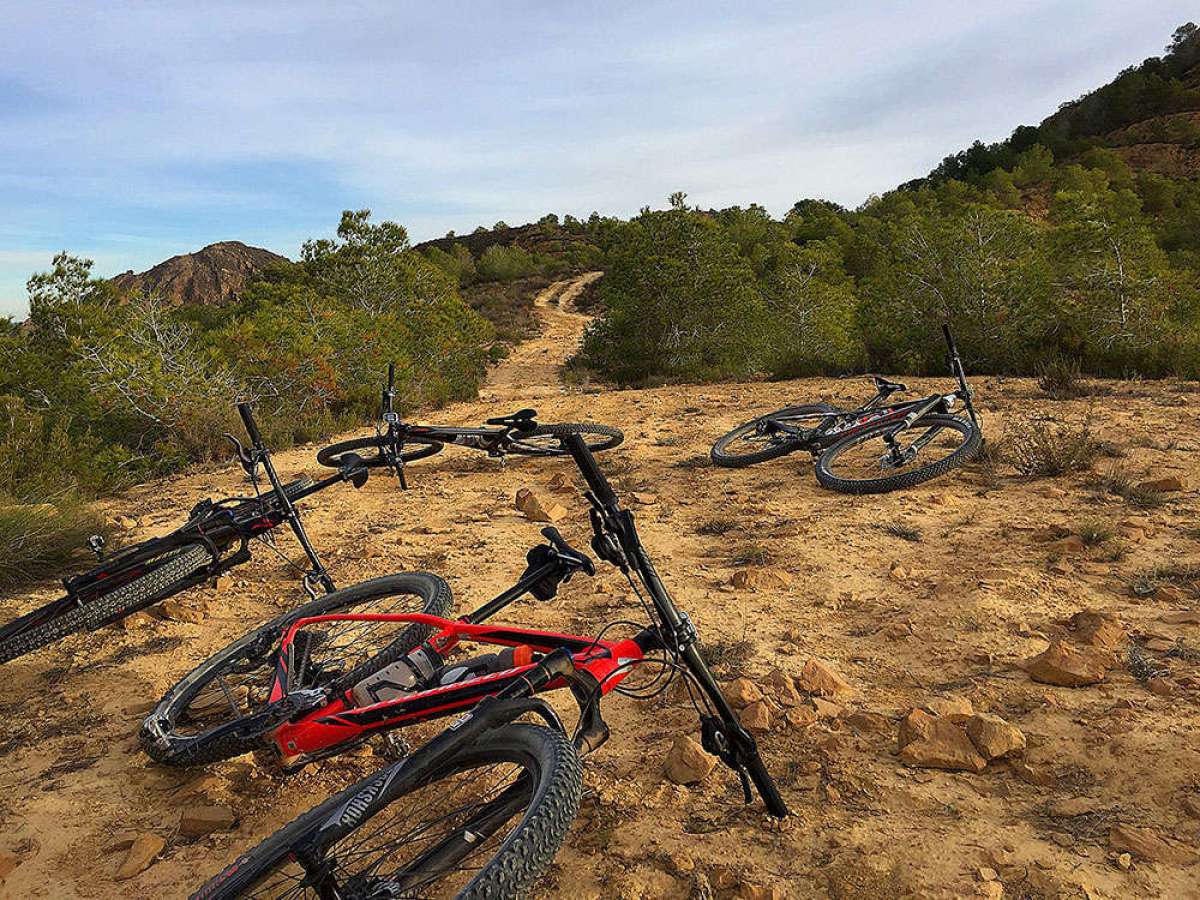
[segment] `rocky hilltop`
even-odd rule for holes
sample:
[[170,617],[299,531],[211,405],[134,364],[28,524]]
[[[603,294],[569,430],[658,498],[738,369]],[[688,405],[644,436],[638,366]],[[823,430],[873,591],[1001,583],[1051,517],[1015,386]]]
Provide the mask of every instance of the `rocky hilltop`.
[[207,246],[193,253],[177,255],[141,273],[127,272],[113,278],[112,282],[122,291],[137,291],[156,294],[177,304],[219,305],[235,300],[250,280],[268,266],[288,262],[287,258],[262,248],[252,247],[238,241],[222,241]]

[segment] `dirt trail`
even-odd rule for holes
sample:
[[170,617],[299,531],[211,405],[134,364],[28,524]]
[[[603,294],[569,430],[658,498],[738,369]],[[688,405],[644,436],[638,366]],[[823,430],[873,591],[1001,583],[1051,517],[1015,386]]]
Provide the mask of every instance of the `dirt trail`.
[[493,369],[480,392],[480,401],[522,402],[565,392],[560,376],[563,365],[574,352],[588,317],[574,310],[573,301],[587,286],[601,277],[602,272],[590,272],[574,278],[554,282],[539,293],[533,302],[542,330],[537,336],[518,345],[504,362]]
[[[689,611],[725,679],[740,669],[761,685],[775,669],[796,677],[811,657],[825,660],[850,683],[853,692],[817,707],[773,691],[761,747],[795,815],[781,826],[741,802],[737,782],[720,768],[690,788],[665,781],[662,762],[678,734],[697,734],[696,714],[676,695],[647,703],[614,696],[605,708],[613,739],[586,761],[585,782],[592,792],[537,897],[628,898],[1049,898],[1200,897],[1200,702],[1199,436],[1194,383],[1112,383],[1103,397],[1050,403],[1028,379],[975,378],[987,434],[996,437],[1031,405],[1053,419],[1103,421],[1110,454],[1096,469],[1120,468],[1133,478],[1177,474],[1193,486],[1146,510],[1096,490],[1088,473],[1036,481],[980,465],[905,493],[855,499],[820,490],[806,461],[795,457],[736,472],[710,468],[705,457],[712,440],[748,414],[798,400],[853,401],[866,393],[859,383],[824,379],[587,393],[563,388],[556,377],[583,319],[556,302],[561,286],[538,300],[546,331],[500,364],[480,399],[429,416],[451,424],[473,424],[533,397],[544,421],[595,420],[623,427],[627,443],[600,461],[637,513],[644,540],[680,604]],[[260,552],[223,593],[198,589],[182,599],[201,622],[150,619],[75,639],[0,668],[0,897],[12,898],[178,897],[303,809],[380,765],[368,754],[331,759],[285,779],[247,757],[191,773],[153,766],[138,751],[134,735],[147,706],[188,669],[252,625],[302,599],[292,574]],[[305,521],[340,585],[402,569],[431,568],[451,581],[459,610],[468,610],[513,582],[539,529],[512,508],[514,491],[526,486],[569,507],[559,527],[576,546],[587,546],[586,503],[575,493],[552,493],[551,478],[573,471],[558,460],[493,461],[452,449],[409,468],[410,492],[379,476],[360,490],[334,488],[307,503]],[[1021,765],[995,761],[981,774],[908,767],[896,754],[897,722],[909,709],[951,695],[1019,726],[1029,742]],[[1158,694],[1117,659],[1102,684],[1076,689],[1036,684],[1016,664],[1045,649],[1065,618],[1088,606],[1114,614],[1153,667],[1172,673]],[[505,621],[592,634],[612,620],[641,617],[618,574],[603,566],[594,580],[576,579],[554,601],[514,606]],[[109,504],[110,513],[137,518],[131,539],[165,532],[200,498],[243,489],[233,466],[139,487]],[[196,839],[179,834],[181,812],[208,803],[230,807],[236,827]],[[149,868],[124,883],[115,879],[134,834],[157,834],[165,848]],[[282,474],[319,473],[309,446],[278,454]],[[1174,567],[1181,584],[1147,595],[1146,573],[1161,581],[1163,566]],[[1128,860],[1113,850],[1130,842],[1122,827],[1153,829]],[[51,585],[34,597],[0,601],[0,618],[53,593]],[[1089,543],[1054,544],[1052,526],[1087,535]],[[944,379],[904,379],[925,392]]]

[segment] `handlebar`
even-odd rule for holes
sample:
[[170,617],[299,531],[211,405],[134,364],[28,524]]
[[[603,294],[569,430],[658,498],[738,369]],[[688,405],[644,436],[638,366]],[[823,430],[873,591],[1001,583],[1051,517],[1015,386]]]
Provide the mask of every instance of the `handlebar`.
[[587,485],[601,505],[607,509],[615,509],[618,505],[618,500],[611,486],[599,468],[591,451],[580,434],[572,433],[561,437],[563,445],[573,458]]
[[246,430],[255,448],[261,450],[263,447],[262,437],[255,420],[249,403],[245,402],[241,402],[237,404],[237,408]]

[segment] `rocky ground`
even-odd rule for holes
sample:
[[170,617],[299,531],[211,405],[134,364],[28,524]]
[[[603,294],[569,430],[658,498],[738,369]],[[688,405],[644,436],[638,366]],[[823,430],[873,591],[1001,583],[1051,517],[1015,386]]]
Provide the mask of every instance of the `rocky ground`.
[[[502,363],[478,400],[430,416],[457,425],[532,404],[546,421],[594,420],[621,426],[628,440],[601,461],[638,516],[645,541],[762,746],[794,815],[780,825],[741,801],[737,781],[696,751],[697,717],[676,694],[641,703],[614,696],[605,708],[613,739],[586,762],[584,808],[539,892],[544,897],[937,898],[1200,897],[1200,533],[1195,486],[1200,480],[1200,428],[1189,411],[1200,398],[1196,386],[1172,382],[1103,384],[1095,396],[1052,401],[1029,379],[975,378],[987,433],[1005,452],[907,493],[859,499],[823,492],[798,456],[735,472],[706,464],[712,439],[751,414],[797,400],[853,401],[867,392],[858,380],[670,387],[625,392],[563,386],[558,366],[575,344],[584,319],[560,305],[561,283],[538,299],[545,330]],[[379,765],[369,754],[330,760],[286,778],[246,758],[191,773],[162,769],[139,754],[134,733],[144,712],[181,674],[252,624],[301,600],[289,568],[262,552],[223,591],[195,590],[163,610],[6,664],[0,735],[0,895],[7,897],[179,897],[301,810]],[[566,511],[558,526],[574,544],[587,542],[585,504],[576,492],[553,487],[575,473],[562,461],[511,461],[506,467],[453,448],[410,469],[408,494],[385,478],[319,495],[306,506],[309,529],[340,585],[399,569],[426,568],[446,575],[465,610],[513,582],[540,527],[513,507],[518,488]],[[199,497],[242,490],[233,467],[137,488],[109,505],[132,539],[168,531]],[[639,616],[617,572],[571,582],[555,601],[511,608],[516,623],[593,633],[611,620]],[[1102,453],[1082,469],[1051,478],[1020,475],[1012,465],[1022,446],[1089,418]],[[278,455],[283,473],[318,472],[311,447]],[[3,618],[53,594],[0,601]]]

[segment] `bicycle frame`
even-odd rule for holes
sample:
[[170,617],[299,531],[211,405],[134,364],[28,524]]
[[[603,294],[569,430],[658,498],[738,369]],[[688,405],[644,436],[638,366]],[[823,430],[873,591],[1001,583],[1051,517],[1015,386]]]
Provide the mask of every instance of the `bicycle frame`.
[[[275,677],[271,685],[270,702],[276,702],[287,696],[296,633],[308,625],[333,622],[382,622],[422,624],[439,630],[424,646],[433,648],[443,659],[464,641],[507,647],[524,645],[545,656],[558,651],[569,651],[575,671],[589,675],[602,695],[609,694],[650,650],[662,647],[652,626],[632,638],[615,641],[530,629],[478,624],[463,620],[450,620],[423,614],[335,614],[298,620],[291,626],[281,642]],[[365,706],[355,706],[348,695],[336,696],[326,705],[274,730],[271,738],[286,768],[294,768],[326,754],[333,748],[345,749],[375,733],[440,718],[470,707],[523,681],[541,662],[535,662],[509,670],[415,692],[400,698]],[[541,691],[558,690],[568,685],[559,677],[542,686]]]
[[482,427],[457,427],[416,425],[401,423],[398,427],[398,438],[401,443],[407,440],[415,439],[425,442],[454,445],[472,449],[482,450],[493,456],[504,456],[507,443],[516,429],[505,427],[494,428]]

